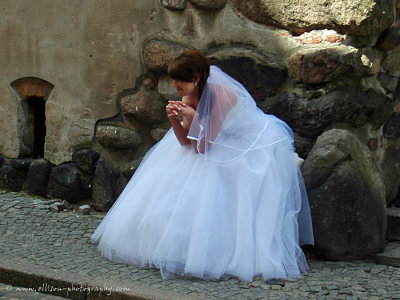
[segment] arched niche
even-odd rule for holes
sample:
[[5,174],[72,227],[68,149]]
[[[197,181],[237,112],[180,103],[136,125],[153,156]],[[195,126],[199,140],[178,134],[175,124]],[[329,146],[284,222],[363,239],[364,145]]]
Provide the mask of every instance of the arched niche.
[[18,126],[19,150],[19,157],[30,157],[39,158],[44,156],[44,151],[46,132],[46,101],[50,95],[54,87],[54,85],[45,80],[35,77],[24,77],[16,80],[11,83],[11,87],[18,99]]

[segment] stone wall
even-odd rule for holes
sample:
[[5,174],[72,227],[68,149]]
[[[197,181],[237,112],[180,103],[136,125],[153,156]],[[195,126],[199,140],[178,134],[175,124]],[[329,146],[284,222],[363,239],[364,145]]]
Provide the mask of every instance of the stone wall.
[[[385,207],[400,205],[400,66],[399,3],[389,0],[281,1],[277,3],[269,0],[240,1],[230,0],[72,1],[67,3],[39,0],[33,2],[4,0],[0,5],[0,36],[5,46],[0,61],[3,67],[0,71],[0,152],[3,156],[0,172],[0,184],[6,188],[66,199],[72,202],[85,200],[99,210],[108,210],[139,164],[145,152],[165,134],[169,127],[164,110],[167,100],[178,98],[166,74],[167,63],[185,49],[196,48],[204,52],[210,60],[245,85],[261,109],[286,121],[294,129],[297,151],[305,160],[302,170],[308,188],[316,239],[315,251],[330,259],[362,257],[383,250],[386,234]],[[25,101],[32,96],[46,100],[46,136],[43,158],[26,157],[32,143],[24,129],[31,120]]]

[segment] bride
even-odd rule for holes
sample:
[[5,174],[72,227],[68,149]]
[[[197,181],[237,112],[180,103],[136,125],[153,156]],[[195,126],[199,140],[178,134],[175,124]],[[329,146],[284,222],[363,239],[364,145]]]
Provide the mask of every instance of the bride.
[[310,212],[306,193],[293,145],[292,131],[283,121],[258,109],[253,99],[242,85],[215,66],[210,66],[206,57],[198,50],[190,50],[183,53],[169,65],[168,72],[182,100],[169,102],[166,109],[172,127],[161,141],[150,150],[120,196],[91,236],[103,256],[113,261],[159,268],[163,279],[177,274],[209,279],[218,279],[223,276],[234,276],[250,282],[257,275],[266,280],[274,278],[293,279],[309,269],[300,245],[313,243],[313,238]]

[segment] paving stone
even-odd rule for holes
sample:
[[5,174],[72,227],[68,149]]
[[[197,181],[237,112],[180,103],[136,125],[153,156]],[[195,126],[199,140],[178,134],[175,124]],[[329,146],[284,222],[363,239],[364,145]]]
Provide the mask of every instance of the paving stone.
[[90,206],[86,204],[81,206],[80,206],[78,210],[81,213],[85,215],[90,214]]
[[[372,260],[337,262],[333,262],[309,259],[310,272],[295,281],[273,281],[265,282],[259,279],[249,283],[232,278],[215,281],[206,281],[180,277],[169,280],[162,280],[158,270],[111,262],[100,256],[95,245],[89,241],[90,236],[104,216],[104,213],[93,212],[89,215],[78,215],[72,211],[55,214],[43,209],[43,201],[35,196],[0,191],[0,231],[0,279],[4,280],[1,270],[2,262],[7,259],[17,264],[34,264],[37,268],[44,267],[55,270],[64,276],[84,278],[84,282],[96,282],[100,280],[108,282],[118,282],[121,288],[128,284],[135,286],[147,286],[158,290],[157,297],[161,299],[168,293],[173,293],[186,300],[191,298],[204,299],[356,299],[372,298],[381,299],[400,298],[400,268],[375,264]],[[3,291],[0,285],[0,296]]]
[[73,208],[71,203],[66,200],[63,200],[62,205],[66,208],[64,209],[71,210]]
[[50,204],[49,210],[54,213],[57,213],[63,210],[64,208],[64,206],[60,203],[55,203],[51,205]]

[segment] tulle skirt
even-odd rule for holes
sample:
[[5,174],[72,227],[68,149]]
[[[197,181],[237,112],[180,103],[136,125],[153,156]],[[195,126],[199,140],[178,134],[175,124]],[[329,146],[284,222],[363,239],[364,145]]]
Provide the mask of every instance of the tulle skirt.
[[313,244],[311,217],[303,180],[295,159],[291,138],[284,133],[282,121],[270,115],[267,132],[282,132],[276,143],[251,151],[227,163],[212,162],[195,153],[192,146],[180,146],[172,130],[148,152],[124,190],[91,237],[103,256],[113,261],[159,268],[164,279],[176,274],[216,280],[223,276],[233,276],[245,281],[251,281],[256,276],[261,276],[264,280],[275,278],[290,279],[298,277],[309,269],[300,244]]

